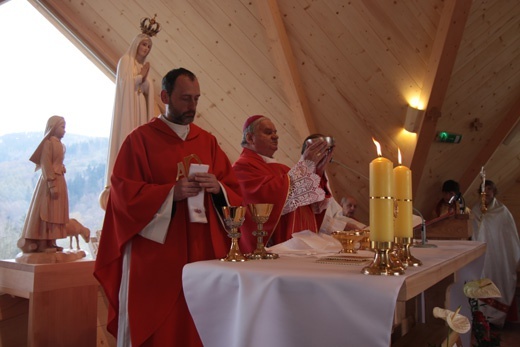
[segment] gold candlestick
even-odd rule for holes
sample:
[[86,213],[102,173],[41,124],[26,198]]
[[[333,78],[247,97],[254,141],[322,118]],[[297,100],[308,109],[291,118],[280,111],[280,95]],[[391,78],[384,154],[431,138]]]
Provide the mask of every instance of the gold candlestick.
[[368,275],[400,275],[404,274],[404,268],[395,261],[391,259],[390,252],[393,247],[393,242],[371,241],[371,249],[375,252],[374,259],[372,263],[362,269],[361,273]]
[[253,231],[253,236],[257,237],[257,245],[255,250],[251,253],[246,255],[247,258],[252,260],[267,259],[275,259],[279,257],[277,253],[269,253],[266,251],[263,239],[267,234],[267,232],[263,230],[263,224],[267,222],[274,205],[266,203],[257,203],[255,204],[250,204],[248,205],[254,222],[257,223],[257,230]]
[[409,237],[395,237],[394,240],[395,247],[398,259],[403,265],[405,267],[412,266],[417,267],[422,265],[422,262],[418,259],[414,257],[411,253],[410,247],[412,246],[413,242],[413,238]]
[[220,261],[238,262],[242,262],[248,260],[240,251],[238,243],[238,239],[241,235],[239,230],[237,229],[244,223],[245,209],[243,206],[224,206],[222,208],[224,219],[224,221],[228,235],[232,240],[230,250],[225,258],[221,258]]
[[361,240],[360,242],[360,246],[359,250],[371,250],[371,246],[370,233],[369,231],[364,231],[364,236]]

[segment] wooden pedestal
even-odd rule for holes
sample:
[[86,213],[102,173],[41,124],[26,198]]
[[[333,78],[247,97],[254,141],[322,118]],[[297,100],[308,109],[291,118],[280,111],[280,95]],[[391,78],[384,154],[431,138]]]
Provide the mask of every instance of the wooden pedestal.
[[[43,264],[25,264],[17,263],[13,260],[0,260],[0,292],[20,298],[28,299],[28,327],[26,332],[18,330],[10,331],[1,328],[0,334],[27,334],[27,345],[31,347],[45,346],[82,347],[96,347],[97,319],[97,297],[98,283],[93,276],[94,260],[82,260],[65,263]],[[23,340],[23,337],[10,336],[15,340]],[[0,307],[0,313],[7,307]],[[1,340],[5,340],[6,336],[0,336]]]
[[[426,224],[426,238],[434,240],[467,240],[471,238],[472,234],[472,229],[468,214],[462,214],[460,215],[453,215],[446,218],[440,218],[429,221]],[[421,239],[421,231],[419,227],[414,230],[414,238]]]

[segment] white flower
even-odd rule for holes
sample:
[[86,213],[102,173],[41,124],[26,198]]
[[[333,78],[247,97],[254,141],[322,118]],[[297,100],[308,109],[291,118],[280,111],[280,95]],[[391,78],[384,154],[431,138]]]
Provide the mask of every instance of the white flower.
[[478,280],[473,281],[465,283],[463,290],[466,297],[479,299],[482,298],[488,298],[501,297],[500,290],[496,286],[490,279],[485,278]]
[[464,316],[459,314],[460,306],[455,312],[437,307],[436,306],[433,310],[434,317],[444,319],[452,330],[460,334],[463,334],[469,331],[471,327],[471,325],[468,318]]

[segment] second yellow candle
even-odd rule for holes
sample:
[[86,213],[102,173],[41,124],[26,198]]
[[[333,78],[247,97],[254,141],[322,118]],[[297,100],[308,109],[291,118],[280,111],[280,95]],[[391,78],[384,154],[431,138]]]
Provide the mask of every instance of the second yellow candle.
[[397,203],[398,211],[395,221],[394,230],[395,237],[412,238],[413,236],[413,229],[412,216],[413,212],[412,189],[412,179],[411,170],[407,167],[399,164],[394,170],[395,198]]

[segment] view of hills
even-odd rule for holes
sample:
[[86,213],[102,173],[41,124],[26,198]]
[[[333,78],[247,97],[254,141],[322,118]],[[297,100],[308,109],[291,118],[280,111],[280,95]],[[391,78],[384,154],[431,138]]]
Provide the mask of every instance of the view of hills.
[[[15,257],[20,251],[15,244],[20,236],[27,211],[37,182],[41,174],[41,170],[35,171],[35,165],[28,160],[42,139],[42,133],[22,133],[8,134],[0,136],[0,259],[10,259]],[[104,179],[108,146],[108,138],[82,136],[67,133],[62,140],[66,147],[64,164],[67,170],[65,177],[68,187],[70,217],[75,219],[91,230],[92,235],[102,227],[104,212],[99,205],[98,198],[105,184]],[[68,240],[59,240],[60,245],[68,248]]]

